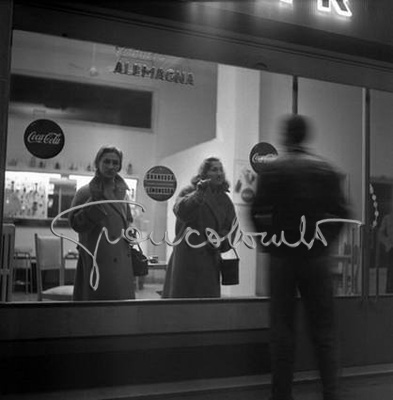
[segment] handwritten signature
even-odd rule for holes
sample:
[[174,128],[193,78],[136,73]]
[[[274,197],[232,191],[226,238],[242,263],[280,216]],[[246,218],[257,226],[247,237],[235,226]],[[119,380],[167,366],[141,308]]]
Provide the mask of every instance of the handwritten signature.
[[168,239],[168,234],[166,231],[162,240],[157,242],[152,238],[153,232],[150,232],[147,236],[143,237],[141,232],[135,227],[122,228],[119,238],[111,240],[108,235],[108,229],[103,227],[97,239],[96,245],[93,253],[81,243],[56,231],[54,226],[59,219],[65,215],[71,212],[96,205],[110,203],[123,203],[136,206],[141,208],[142,212],[146,211],[142,204],[129,200],[100,200],[72,207],[60,213],[52,220],[50,228],[53,234],[56,236],[72,242],[85,251],[92,259],[92,269],[90,275],[90,285],[93,290],[97,290],[100,278],[97,257],[98,248],[103,236],[109,244],[116,244],[121,240],[126,240],[131,246],[148,241],[156,246],[166,244],[172,247],[179,245],[184,240],[191,248],[200,248],[206,245],[210,245],[218,249],[224,241],[228,242],[230,247],[234,249],[242,243],[250,249],[255,249],[258,244],[255,238],[260,237],[259,242],[262,246],[274,245],[278,247],[284,244],[289,247],[295,248],[303,244],[310,250],[313,246],[315,241],[321,241],[324,246],[328,245],[327,241],[320,229],[319,226],[326,223],[349,223],[357,225],[359,227],[364,225],[361,221],[352,219],[331,218],[320,220],[316,222],[314,236],[308,243],[305,238],[306,228],[306,217],[303,215],[300,220],[299,230],[300,236],[299,240],[294,243],[290,243],[286,240],[284,231],[281,231],[280,238],[274,233],[269,240],[265,241],[268,232],[243,232],[239,227],[239,223],[236,218],[233,222],[230,231],[226,235],[222,237],[212,228],[205,228],[205,235],[207,240],[197,244],[192,244],[189,238],[193,235],[200,237],[201,233],[197,230],[190,227],[186,229],[178,240],[173,242]]

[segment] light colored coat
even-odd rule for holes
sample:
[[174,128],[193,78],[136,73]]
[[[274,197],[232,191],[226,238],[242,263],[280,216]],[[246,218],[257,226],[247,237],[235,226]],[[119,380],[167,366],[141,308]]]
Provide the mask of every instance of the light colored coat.
[[[93,290],[90,284],[90,275],[93,264],[93,258],[84,250],[79,247],[79,257],[77,266],[74,290],[74,300],[112,300],[135,299],[134,278],[129,245],[125,239],[121,239],[115,244],[109,243],[103,234],[100,241],[96,258],[99,270],[99,282],[97,290]],[[85,246],[93,255],[100,234],[104,226],[108,231],[108,236],[111,241],[121,237],[122,229],[126,230],[132,220],[130,209],[126,203],[107,203],[83,208],[70,213],[69,221],[72,228],[79,233],[79,243]],[[92,188],[97,189],[91,184],[78,189],[71,206],[75,206],[88,203],[94,200],[108,200],[100,190],[95,190],[92,198]],[[126,198],[127,185],[119,175],[116,179],[116,198],[122,200]]]
[[[215,249],[212,245],[208,244],[200,248],[191,248],[184,239],[173,250],[168,265],[163,294],[163,298],[213,298],[220,297],[221,292],[220,277],[220,252],[229,250],[228,242],[224,242],[219,249]],[[189,241],[194,245],[206,241],[205,229],[210,228],[217,232],[222,238],[230,232],[235,218],[235,212],[233,204],[228,195],[222,191],[214,192],[209,188],[203,197],[199,196],[193,186],[189,186],[181,191],[174,206],[174,212],[177,218],[176,223],[176,242],[182,236],[188,227],[197,230],[202,236],[194,234],[189,237]]]

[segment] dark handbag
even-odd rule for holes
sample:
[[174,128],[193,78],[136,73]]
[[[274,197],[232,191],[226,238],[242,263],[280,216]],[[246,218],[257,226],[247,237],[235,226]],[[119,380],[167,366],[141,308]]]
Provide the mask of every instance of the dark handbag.
[[239,284],[239,257],[236,249],[233,249],[235,254],[236,258],[229,259],[225,259],[221,258],[220,263],[221,285],[235,285]]
[[132,264],[134,275],[135,276],[144,276],[148,275],[148,259],[144,254],[140,246],[136,244],[136,247],[131,247],[131,254]]

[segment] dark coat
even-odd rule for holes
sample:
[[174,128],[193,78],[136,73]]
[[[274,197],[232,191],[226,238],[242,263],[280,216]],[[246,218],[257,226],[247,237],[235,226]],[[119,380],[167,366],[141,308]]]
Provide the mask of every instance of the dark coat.
[[[96,258],[99,270],[99,282],[97,290],[93,290],[90,284],[90,275],[93,265],[92,257],[83,249],[79,247],[79,257],[77,266],[74,290],[74,300],[112,300],[135,299],[134,279],[130,251],[128,243],[125,239],[121,239],[115,244],[108,243],[104,234],[100,241]],[[70,213],[69,220],[71,226],[79,235],[79,243],[85,246],[93,255],[100,234],[104,226],[108,231],[109,240],[120,238],[122,229],[126,230],[132,221],[132,217],[129,206],[124,203],[107,203],[78,209]],[[99,179],[94,178],[91,182],[78,190],[72,202],[72,207],[98,200],[110,200],[104,196],[102,186]],[[116,186],[116,199],[125,200],[128,188],[125,181],[118,175],[115,181]]]
[[[184,239],[173,249],[169,262],[164,287],[163,297],[170,298],[207,298],[220,297],[221,291],[219,265],[220,267],[220,252],[224,252],[230,249],[228,242],[223,242],[220,248],[215,249],[212,245],[208,244],[200,248],[191,248]],[[174,212],[177,218],[176,223],[176,237],[175,242],[181,238],[188,227],[198,231],[201,235],[190,235],[189,242],[193,245],[206,241],[205,229],[210,228],[214,230],[222,237],[226,236],[230,231],[235,218],[235,212],[233,204],[228,195],[222,191],[214,192],[209,188],[203,198],[199,197],[194,186],[189,186],[181,191],[174,206]]]
[[[263,170],[259,175],[257,193],[251,209],[251,216],[257,232],[267,232],[265,243],[275,234],[280,238],[283,231],[288,243],[296,243],[300,237],[300,224],[302,216],[305,216],[306,227],[304,238],[309,244],[315,235],[317,222],[323,219],[332,218],[348,218],[349,214],[342,188],[340,175],[330,164],[322,159],[303,150],[299,149],[280,157],[265,166]],[[320,224],[320,229],[327,242],[328,246],[324,245],[321,240],[316,239],[310,251],[304,244],[292,248],[283,244],[278,247],[272,244],[262,248],[273,255],[283,255],[303,253],[312,256],[322,255],[329,250],[329,245],[336,239],[343,225],[342,223]]]

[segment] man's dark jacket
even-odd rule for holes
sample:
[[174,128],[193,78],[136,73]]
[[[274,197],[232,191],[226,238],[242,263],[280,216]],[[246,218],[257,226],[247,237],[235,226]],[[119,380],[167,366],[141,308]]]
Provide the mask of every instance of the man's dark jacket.
[[[329,218],[348,218],[349,214],[341,184],[341,175],[327,162],[322,159],[299,148],[268,163],[259,174],[257,192],[251,210],[251,217],[257,232],[267,232],[264,243],[268,242],[272,235],[276,234],[279,241],[283,231],[288,243],[297,243],[302,236],[300,232],[302,217],[306,227],[304,239],[308,244],[315,236],[318,231],[316,227],[317,222]],[[289,247],[283,243],[278,247],[273,244],[262,247],[266,251],[275,255],[306,254],[310,256],[320,256],[325,254],[338,235],[344,223],[326,223],[318,225],[328,245],[324,245],[322,240],[316,238],[310,250],[302,243],[294,247]]]

